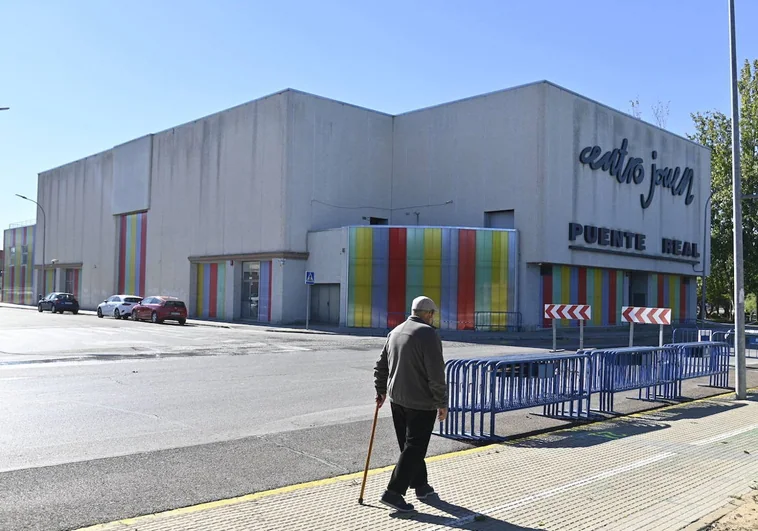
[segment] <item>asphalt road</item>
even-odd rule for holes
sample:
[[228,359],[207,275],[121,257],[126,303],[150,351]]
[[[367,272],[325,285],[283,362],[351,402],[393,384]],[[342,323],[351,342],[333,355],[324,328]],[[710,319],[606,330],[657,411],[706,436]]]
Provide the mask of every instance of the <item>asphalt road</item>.
[[[66,530],[361,470],[364,464],[373,409],[372,368],[384,338],[269,332],[260,327],[217,328],[204,326],[157,325],[97,318],[86,315],[55,315],[0,306],[0,530]],[[526,410],[500,415],[499,429],[505,436],[564,426],[562,421],[540,417],[541,410]],[[372,463],[374,468],[394,463],[398,452],[387,407],[381,411]],[[445,358],[539,351],[527,348],[444,342]],[[435,455],[467,446],[433,436],[430,453]],[[651,407],[651,403],[617,399],[618,410],[633,411]],[[688,383],[686,396],[703,396],[724,391]],[[752,385],[758,385],[755,371],[750,371]]]
[[[254,327],[217,328],[204,326],[157,325],[76,315],[56,315],[0,307],[0,493],[0,530],[63,530],[360,470],[363,466],[373,412],[372,368],[383,338],[273,333]],[[387,407],[382,409],[372,466],[392,464],[397,452]],[[446,357],[492,354],[531,349],[445,343]],[[429,452],[437,454],[465,446],[435,437]]]

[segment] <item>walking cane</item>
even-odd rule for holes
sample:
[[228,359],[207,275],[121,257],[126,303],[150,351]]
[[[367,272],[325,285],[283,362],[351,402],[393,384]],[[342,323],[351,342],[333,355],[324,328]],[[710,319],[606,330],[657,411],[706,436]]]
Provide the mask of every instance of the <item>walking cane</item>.
[[379,410],[379,404],[377,403],[375,410],[372,427],[370,439],[364,472],[360,495],[358,501],[360,505],[363,505],[363,496],[365,488],[369,466],[372,449],[373,445]]

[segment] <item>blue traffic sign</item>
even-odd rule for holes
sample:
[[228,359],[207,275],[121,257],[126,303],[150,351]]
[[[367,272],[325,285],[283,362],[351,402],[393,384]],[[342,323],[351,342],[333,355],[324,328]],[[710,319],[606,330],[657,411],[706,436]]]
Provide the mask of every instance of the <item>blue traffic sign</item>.
[[305,282],[306,284],[311,285],[315,283],[315,272],[309,271],[306,272]]

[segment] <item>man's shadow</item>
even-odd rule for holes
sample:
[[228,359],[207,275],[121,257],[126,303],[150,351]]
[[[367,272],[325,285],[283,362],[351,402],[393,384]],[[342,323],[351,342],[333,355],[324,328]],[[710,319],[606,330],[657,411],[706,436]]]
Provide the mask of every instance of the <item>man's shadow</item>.
[[[424,500],[417,500],[415,507],[416,511],[408,513],[391,512],[390,517],[407,520],[411,520],[428,524],[474,531],[482,529],[504,531],[545,531],[535,528],[528,528],[496,519],[481,513],[477,513],[463,507],[442,500],[435,494]],[[426,505],[447,513],[452,517],[440,516],[419,512],[419,505]]]

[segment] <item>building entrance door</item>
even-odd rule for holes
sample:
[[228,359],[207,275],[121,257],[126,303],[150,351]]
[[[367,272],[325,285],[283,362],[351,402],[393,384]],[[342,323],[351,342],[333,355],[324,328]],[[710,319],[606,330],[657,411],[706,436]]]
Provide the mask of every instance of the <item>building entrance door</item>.
[[241,306],[241,319],[255,321],[259,320],[259,301],[260,279],[260,262],[242,262],[242,269]]

